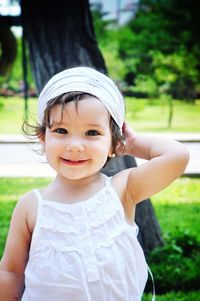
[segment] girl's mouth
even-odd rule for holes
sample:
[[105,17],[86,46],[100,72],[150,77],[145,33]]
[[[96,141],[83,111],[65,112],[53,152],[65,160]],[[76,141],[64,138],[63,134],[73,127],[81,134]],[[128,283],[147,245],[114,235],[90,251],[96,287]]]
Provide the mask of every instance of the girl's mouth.
[[88,163],[88,159],[80,160],[74,160],[61,158],[62,162],[67,165],[74,166],[82,165],[86,163],[87,161]]

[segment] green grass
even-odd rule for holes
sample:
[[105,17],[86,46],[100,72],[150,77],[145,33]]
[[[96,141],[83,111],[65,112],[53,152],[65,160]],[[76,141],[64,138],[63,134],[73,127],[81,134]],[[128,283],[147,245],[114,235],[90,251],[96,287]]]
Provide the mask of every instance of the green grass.
[[[193,292],[184,293],[180,292],[171,292],[167,294],[163,295],[157,295],[156,297],[156,301],[199,301],[200,297],[200,291],[197,291]],[[152,296],[148,294],[149,295],[144,295],[144,298],[143,296],[142,301],[150,301],[152,300]]]
[[196,236],[200,242],[200,225],[199,221],[200,211],[200,179],[183,177],[178,179],[165,189],[156,195],[152,196],[152,200],[155,210],[156,214],[160,224],[162,230],[165,236],[171,235],[175,236],[181,232],[188,232],[188,233]]
[[[15,97],[0,97],[0,134],[21,134],[21,128],[24,118],[24,102],[23,98]],[[35,119],[36,106],[37,100],[32,98],[30,99],[29,100],[29,109],[31,113],[33,119]]]
[[0,258],[1,258],[3,251],[8,231],[8,229],[12,212],[16,203],[21,195],[30,190],[37,187],[42,187],[46,185],[50,182],[50,179],[40,178],[0,178],[0,233]]
[[[159,100],[133,99],[135,98],[126,97],[126,118],[132,127],[134,129],[139,132],[199,132],[200,126],[200,101],[196,101],[196,103],[192,104],[181,101],[173,101],[174,105],[174,115],[171,128],[167,128],[168,113],[169,109],[167,103]],[[24,102],[23,98],[15,97],[0,97],[0,134],[21,134],[21,126],[23,121],[24,109]],[[35,120],[36,113],[37,99],[30,98],[28,101],[29,104],[30,120]]]
[[126,115],[129,122],[132,128],[139,132],[200,132],[200,102],[198,101],[194,104],[187,103],[182,101],[173,101],[174,105],[174,113],[171,128],[168,128],[168,115],[169,109],[167,104],[157,100],[152,101],[148,100],[139,99],[135,99],[128,97],[126,100]]

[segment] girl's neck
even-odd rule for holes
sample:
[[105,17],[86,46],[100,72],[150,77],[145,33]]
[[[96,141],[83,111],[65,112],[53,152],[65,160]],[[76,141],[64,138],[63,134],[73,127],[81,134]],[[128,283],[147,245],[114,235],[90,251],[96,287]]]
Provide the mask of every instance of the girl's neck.
[[72,203],[79,201],[83,201],[89,198],[90,197],[102,188],[105,184],[105,177],[102,173],[98,173],[96,174],[91,176],[83,179],[75,180],[67,179],[57,175],[55,179],[43,192],[45,197],[50,200],[57,200],[61,202],[65,202],[66,201]]
[[53,183],[55,184],[53,185],[60,187],[60,188],[64,187],[77,188],[84,188],[85,186],[89,186],[93,184],[93,183],[100,182],[103,177],[103,175],[99,172],[95,174],[84,178],[78,179],[69,179],[61,176],[57,174],[57,175]]

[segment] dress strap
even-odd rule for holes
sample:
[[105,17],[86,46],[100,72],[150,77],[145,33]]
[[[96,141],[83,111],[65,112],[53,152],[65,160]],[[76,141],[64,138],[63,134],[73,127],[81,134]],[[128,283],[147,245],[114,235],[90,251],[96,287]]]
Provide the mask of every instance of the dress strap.
[[113,178],[104,174],[103,175],[105,180],[104,184],[105,182],[105,186],[111,183],[111,180]]
[[38,201],[38,203],[42,202],[43,199],[41,194],[39,190],[37,189],[33,189],[33,191]]
[[155,301],[156,300],[155,289],[155,284],[153,275],[149,266],[147,264],[148,271],[151,277],[152,283],[152,301]]

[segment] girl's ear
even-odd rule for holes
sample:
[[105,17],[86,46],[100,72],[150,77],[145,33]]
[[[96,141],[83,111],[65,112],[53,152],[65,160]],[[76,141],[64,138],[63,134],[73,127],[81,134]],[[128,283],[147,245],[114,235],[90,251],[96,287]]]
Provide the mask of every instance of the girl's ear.
[[115,156],[115,154],[112,146],[111,145],[108,155],[108,157],[111,158]]
[[45,134],[43,133],[39,135],[38,138],[41,145],[41,154],[44,154],[45,152]]
[[45,140],[45,133],[43,133],[38,136],[39,141],[44,148]]

